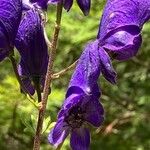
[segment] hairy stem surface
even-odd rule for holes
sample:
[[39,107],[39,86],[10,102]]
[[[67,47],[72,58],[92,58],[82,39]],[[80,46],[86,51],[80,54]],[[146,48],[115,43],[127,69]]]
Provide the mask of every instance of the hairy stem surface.
[[62,2],[61,2],[57,4],[57,10],[56,19],[56,23],[54,31],[53,39],[51,47],[50,55],[49,60],[48,67],[46,75],[46,78],[44,88],[43,95],[41,103],[41,108],[39,109],[39,113],[37,126],[34,142],[33,150],[40,150],[41,137],[43,124],[45,112],[46,110],[46,108],[48,97],[50,93],[50,85],[52,80],[51,75],[52,77],[53,67],[54,61],[55,59],[57,44],[60,28],[62,12]]

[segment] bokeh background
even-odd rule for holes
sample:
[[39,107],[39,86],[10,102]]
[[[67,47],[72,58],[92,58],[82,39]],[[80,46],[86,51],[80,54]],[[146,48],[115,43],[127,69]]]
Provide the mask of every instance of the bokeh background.
[[[102,76],[99,81],[102,91],[101,101],[105,109],[105,120],[103,124],[100,128],[96,129],[91,128],[91,133],[92,139],[91,146],[91,150],[150,150],[150,58],[150,23],[148,23],[144,26],[143,33],[143,43],[136,57],[125,62],[113,61],[114,68],[118,74],[118,80],[117,85],[110,85]],[[8,59],[0,63],[0,150],[31,150],[32,148],[37,116],[37,110],[29,100],[24,95],[20,94],[20,89],[15,77],[10,63]],[[63,11],[62,25],[60,34],[60,38],[57,51],[57,55],[54,68],[54,72],[57,72],[68,66],[76,60],[78,59],[86,43],[96,38],[100,18],[105,1],[99,0],[93,0],[90,15],[85,18],[75,3],[73,7],[69,13]],[[41,147],[41,150],[50,150],[53,148],[48,144],[47,137],[50,129],[54,124],[58,112],[62,104],[72,71],[69,71],[62,77],[53,81],[52,86],[52,93],[49,97],[43,131],[43,135]],[[51,39],[54,27],[55,17],[55,6],[49,6],[48,13],[48,17],[47,30],[49,38]],[[69,140],[66,140],[63,145],[62,150],[69,150]],[[19,57],[16,52],[16,58],[19,62]]]

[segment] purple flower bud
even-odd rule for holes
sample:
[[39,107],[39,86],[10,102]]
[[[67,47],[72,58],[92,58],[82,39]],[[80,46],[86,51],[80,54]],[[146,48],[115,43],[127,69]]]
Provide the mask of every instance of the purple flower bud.
[[19,28],[16,40],[15,45],[19,52],[21,56],[21,60],[19,66],[19,73],[22,78],[24,84],[26,88],[30,93],[30,94],[34,94],[34,88],[32,85],[31,81],[35,83],[36,82],[38,82],[43,88],[48,61],[48,52],[46,43],[44,37],[43,28],[41,23],[41,19],[37,11],[32,9],[28,11],[27,11],[24,16],[19,27]]
[[113,53],[118,60],[124,60],[128,59],[136,54],[142,42],[141,34],[140,32],[145,22],[147,22],[150,18],[150,1],[144,0],[108,0],[105,7],[101,21],[98,36],[99,41],[100,39],[100,44],[109,52]]
[[[78,5],[84,14],[84,15],[88,15],[90,10],[91,2],[91,0],[77,0]],[[68,12],[72,6],[73,2],[73,0],[64,0],[64,7]]]
[[13,50],[14,45],[14,41],[16,36],[20,21],[21,21],[22,9],[22,5],[21,0],[0,0],[0,61],[1,61],[6,57],[8,56],[11,50]]
[[56,124],[50,133],[48,139],[51,144],[56,147],[63,142],[70,132],[71,135],[70,142],[72,150],[88,150],[90,143],[90,134],[87,128],[86,129],[86,124],[90,124],[98,128],[102,123],[104,119],[104,111],[103,107],[99,101],[100,95],[100,90],[98,84],[97,85],[99,75],[102,72],[106,79],[113,83],[115,80],[116,75],[112,67],[109,57],[103,48],[99,47],[99,41],[97,40],[88,44],[87,44],[79,60],[78,64],[72,77],[69,86],[64,103],[58,115],[58,119]]

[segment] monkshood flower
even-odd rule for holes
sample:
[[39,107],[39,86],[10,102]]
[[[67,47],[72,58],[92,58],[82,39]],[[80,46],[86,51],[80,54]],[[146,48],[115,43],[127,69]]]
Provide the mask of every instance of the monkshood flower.
[[22,5],[21,0],[0,0],[0,61],[1,61],[6,57],[7,57],[12,50],[13,50],[15,38],[16,36],[20,21],[21,21],[22,9]]
[[[35,3],[37,3],[41,8],[46,9],[47,9],[47,4],[55,4],[61,2],[59,1],[63,1],[64,8],[68,11],[69,11],[72,6],[73,2],[73,0],[30,0],[30,2]],[[88,15],[90,10],[91,2],[91,0],[77,0],[78,5],[84,14],[84,15]]]
[[130,58],[134,56],[137,52],[142,43],[141,32],[143,26],[150,18],[150,1],[146,0],[107,0],[107,1],[103,14],[100,25],[98,36],[98,38],[100,41],[101,46],[103,46],[107,52],[114,54],[115,58],[119,60],[125,60]]
[[34,85],[40,84],[41,88],[43,87],[45,76],[47,68],[48,60],[48,52],[46,43],[44,38],[43,29],[41,22],[41,19],[39,14],[36,10],[32,9],[28,11],[27,11],[24,16],[20,24],[17,35],[15,43],[15,45],[19,52],[21,56],[21,60],[18,68],[20,76],[21,76],[25,87],[28,91],[30,94],[34,94],[34,90],[35,88],[32,84],[33,81]]
[[[58,115],[57,123],[50,133],[48,139],[50,143],[57,148],[65,139],[71,133],[70,143],[72,150],[88,150],[90,143],[90,134],[87,128],[88,124],[98,127],[101,125],[104,119],[104,111],[102,106],[99,100],[101,92],[97,83],[98,78],[101,72],[106,76],[108,75],[107,79],[112,79],[112,83],[115,79],[115,74],[112,67],[109,57],[105,51],[99,47],[97,39],[96,41],[89,43],[86,47],[79,60],[78,64],[72,77],[67,91],[66,98],[62,107]],[[103,51],[101,53],[101,58],[99,51]]]

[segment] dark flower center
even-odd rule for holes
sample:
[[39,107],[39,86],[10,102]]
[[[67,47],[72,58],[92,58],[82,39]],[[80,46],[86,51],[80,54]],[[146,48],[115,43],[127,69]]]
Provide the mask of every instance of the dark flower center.
[[66,121],[69,126],[72,126],[70,127],[74,129],[75,128],[80,128],[82,125],[84,121],[84,115],[85,111],[84,111],[80,108],[82,107],[76,106],[72,108],[69,113],[68,117],[66,117]]

